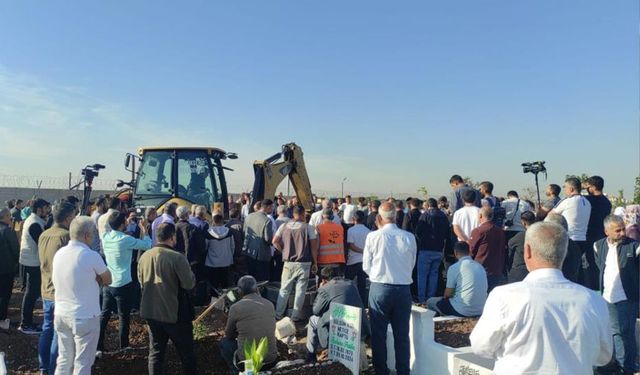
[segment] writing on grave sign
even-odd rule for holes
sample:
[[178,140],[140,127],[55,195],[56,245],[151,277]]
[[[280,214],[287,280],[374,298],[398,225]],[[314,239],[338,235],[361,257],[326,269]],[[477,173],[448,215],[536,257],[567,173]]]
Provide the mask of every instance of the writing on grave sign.
[[329,355],[329,359],[340,362],[350,369],[353,375],[359,374],[360,364],[361,326],[361,318],[362,310],[356,307],[335,303],[331,303],[330,310]]
[[486,368],[477,364],[467,361],[461,358],[454,358],[454,363],[453,374],[458,375],[494,375],[493,371]]

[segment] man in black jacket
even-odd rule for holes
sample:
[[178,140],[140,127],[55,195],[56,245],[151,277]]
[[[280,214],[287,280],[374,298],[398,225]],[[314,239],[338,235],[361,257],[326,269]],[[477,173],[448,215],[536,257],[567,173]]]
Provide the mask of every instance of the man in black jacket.
[[378,214],[378,210],[381,204],[382,203],[378,200],[374,200],[370,202],[369,207],[369,213],[366,221],[366,225],[370,230],[374,231],[378,229],[376,223],[376,218]]
[[229,210],[229,220],[225,225],[230,231],[234,239],[235,248],[234,253],[234,262],[232,266],[234,280],[248,274],[248,269],[246,257],[242,252],[242,248],[244,241],[243,223],[240,219],[241,215],[240,209],[234,207]]
[[316,351],[322,348],[328,348],[330,316],[330,305],[333,302],[356,307],[363,309],[361,317],[361,339],[363,342],[370,333],[370,328],[357,288],[350,280],[344,279],[342,271],[339,267],[324,267],[320,273],[321,282],[313,307],[313,314],[310,318],[307,330],[307,362],[316,362]]
[[401,200],[397,200],[394,204],[396,208],[396,225],[400,228],[401,228],[404,222],[405,213],[404,210],[404,202]]
[[525,230],[516,234],[515,236],[508,241],[508,254],[507,265],[506,267],[508,271],[508,283],[518,282],[523,280],[529,274],[524,259],[524,246],[526,230],[529,227],[536,221],[536,217],[534,213],[530,211],[526,211],[520,214],[520,218]]
[[402,225],[402,229],[410,232],[415,235],[415,230],[417,226],[419,220],[422,213],[420,210],[421,202],[418,198],[412,198],[408,203],[409,211],[404,217]]
[[639,243],[625,236],[625,226],[622,218],[614,215],[608,215],[604,220],[604,225],[606,237],[597,241],[594,245],[595,260],[599,270],[599,289],[608,305],[614,346],[614,358],[623,369],[625,374],[632,374],[639,370],[636,358],[638,351],[635,339],[636,320],[639,308],[640,288]]
[[427,299],[435,296],[438,284],[438,273],[441,262],[442,262],[443,252],[446,242],[451,235],[449,222],[447,217],[442,211],[438,209],[436,200],[431,197],[428,201],[428,209],[421,216],[418,222],[415,232],[418,247],[417,266],[418,292],[418,301],[424,303]]
[[[411,198],[408,202],[409,212],[404,216],[401,228],[415,235],[416,228],[419,220],[422,213],[420,209],[422,203],[419,199],[415,198]],[[417,261],[412,272],[412,278],[413,282],[411,285],[411,293],[414,299],[418,298]]]
[[12,217],[9,209],[5,208],[0,211],[0,329],[5,330],[9,329],[10,322],[7,318],[8,308],[13,286],[15,271],[17,266],[20,251],[17,237],[15,232],[12,227]]
[[185,206],[180,206],[176,211],[179,220],[176,224],[176,243],[175,250],[182,253],[186,256],[196,280],[196,287],[191,291],[194,305],[199,306],[206,304],[207,293],[206,278],[204,267],[204,262],[206,255],[206,232],[189,221],[189,209]]
[[[578,283],[579,273],[580,268],[582,265],[582,251],[577,243],[569,238],[567,253],[563,262],[562,269],[563,276],[574,283]],[[545,217],[545,222],[553,222],[563,227],[568,232],[568,224],[566,219],[562,215],[551,212]]]
[[454,212],[464,206],[464,202],[462,197],[464,196],[464,192],[469,190],[473,191],[475,195],[474,204],[477,207],[481,207],[481,195],[479,191],[470,186],[464,182],[463,178],[459,175],[453,175],[450,179],[450,185],[453,190],[451,197],[449,201],[452,216]]

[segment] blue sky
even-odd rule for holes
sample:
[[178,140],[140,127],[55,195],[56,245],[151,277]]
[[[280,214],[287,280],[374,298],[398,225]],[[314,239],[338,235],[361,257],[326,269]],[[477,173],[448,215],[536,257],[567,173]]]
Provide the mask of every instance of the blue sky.
[[0,1],[0,137],[12,140],[0,150],[0,174],[64,175],[94,161],[106,164],[105,178],[126,178],[122,163],[124,153],[146,145],[211,145],[238,152],[240,159],[227,163],[237,171],[227,177],[233,191],[251,186],[251,161],[273,155],[283,143],[294,141],[303,147],[312,184],[317,191],[337,192],[344,175],[346,192],[413,192],[425,184],[434,193],[447,193],[451,173],[494,181],[498,194],[532,185],[533,176],[521,174],[520,162],[545,159],[550,170],[549,181],[560,183],[566,173],[602,174],[610,192],[622,188],[630,195],[640,164],[638,2],[626,1],[467,1],[461,2],[315,1],[182,2],[68,1],[64,2]]

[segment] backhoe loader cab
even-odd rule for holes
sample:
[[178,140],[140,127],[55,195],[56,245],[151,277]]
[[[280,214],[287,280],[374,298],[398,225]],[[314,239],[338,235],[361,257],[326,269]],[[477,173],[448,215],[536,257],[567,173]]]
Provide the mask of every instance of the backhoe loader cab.
[[[221,161],[227,159],[236,159],[238,155],[215,148],[196,148],[192,147],[176,148],[158,148],[139,148],[138,153],[141,167],[134,173],[136,175],[133,190],[132,202],[135,207],[153,207],[161,209],[168,201],[174,201],[181,205],[197,204],[206,206],[209,212],[217,210],[223,212],[226,217],[228,210],[227,187],[224,173],[224,169],[230,169],[223,166]],[[129,168],[130,155],[124,164]]]

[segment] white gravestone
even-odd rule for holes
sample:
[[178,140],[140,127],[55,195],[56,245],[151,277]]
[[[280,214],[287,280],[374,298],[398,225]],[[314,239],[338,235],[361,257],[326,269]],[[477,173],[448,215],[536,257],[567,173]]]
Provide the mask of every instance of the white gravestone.
[[331,303],[330,308],[329,355],[329,359],[340,362],[350,369],[353,375],[359,374],[360,364],[361,326],[361,319],[362,309],[356,307],[335,303]]

